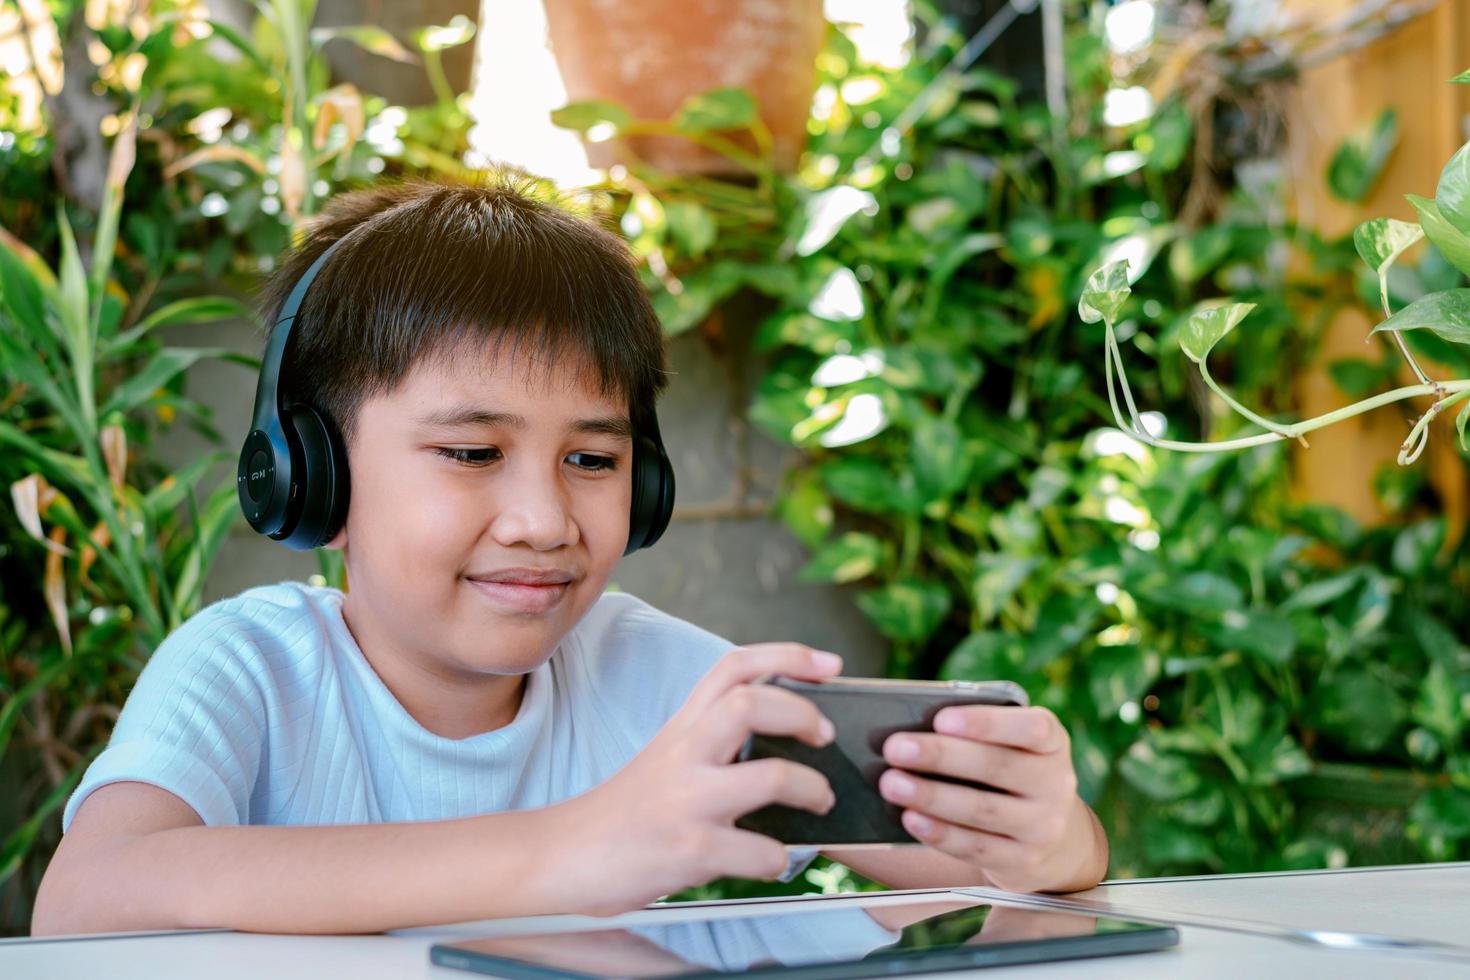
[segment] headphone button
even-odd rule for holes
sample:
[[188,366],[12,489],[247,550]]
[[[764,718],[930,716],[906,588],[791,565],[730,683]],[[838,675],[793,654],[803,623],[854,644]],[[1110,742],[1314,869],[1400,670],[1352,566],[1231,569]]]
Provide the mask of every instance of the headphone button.
[[258,450],[250,458],[246,480],[247,493],[252,502],[259,503],[269,496],[274,474],[268,455],[264,451]]

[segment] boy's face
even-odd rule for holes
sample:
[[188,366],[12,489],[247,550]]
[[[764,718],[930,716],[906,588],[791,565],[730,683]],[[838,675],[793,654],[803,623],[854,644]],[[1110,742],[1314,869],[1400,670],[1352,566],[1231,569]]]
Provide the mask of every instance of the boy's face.
[[363,401],[349,447],[351,494],[346,526],[329,546],[344,549],[354,630],[365,632],[378,653],[385,646],[433,674],[520,674],[536,669],[599,597],[627,543],[631,492],[632,432],[625,400],[604,395],[583,374],[560,364],[552,371],[505,346],[497,357],[477,346],[463,346],[450,357],[420,359],[397,389]]

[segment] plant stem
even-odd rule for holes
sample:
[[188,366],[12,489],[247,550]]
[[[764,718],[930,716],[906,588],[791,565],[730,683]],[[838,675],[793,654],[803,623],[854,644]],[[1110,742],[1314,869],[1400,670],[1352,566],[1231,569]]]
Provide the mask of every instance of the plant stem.
[[[1391,334],[1401,356],[1410,367],[1421,384],[1435,384],[1427,376],[1409,350],[1400,330],[1388,331]],[[1379,275],[1381,305],[1387,318],[1393,316],[1388,296],[1386,270],[1380,270]]]

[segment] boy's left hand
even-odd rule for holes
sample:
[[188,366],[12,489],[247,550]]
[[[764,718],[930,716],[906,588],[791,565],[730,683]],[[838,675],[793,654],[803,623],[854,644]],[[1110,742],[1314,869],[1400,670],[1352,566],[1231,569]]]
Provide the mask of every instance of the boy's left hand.
[[[1068,734],[1054,714],[1045,708],[970,705],[947,707],[935,716],[933,733],[895,733],[884,742],[884,758],[893,768],[884,771],[878,784],[885,799],[904,808],[902,824],[918,841],[983,870],[991,884],[1014,891],[1066,890],[1076,882],[1095,882],[1104,873],[1107,860],[1105,837],[1092,812],[1078,796]],[[987,784],[995,790],[985,790],[924,778],[926,772]]]

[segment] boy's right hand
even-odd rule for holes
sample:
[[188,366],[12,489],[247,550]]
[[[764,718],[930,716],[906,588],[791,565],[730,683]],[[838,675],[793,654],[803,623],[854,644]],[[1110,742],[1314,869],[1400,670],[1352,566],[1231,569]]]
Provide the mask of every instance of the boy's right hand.
[[842,659],[795,643],[770,643],[737,648],[725,655],[693,689],[686,702],[639,754],[612,778],[592,790],[550,808],[557,822],[557,853],[548,857],[549,886],[565,903],[564,910],[605,916],[639,908],[665,895],[724,876],[774,880],[788,867],[785,846],[768,837],[736,828],[733,821],[744,814],[774,802],[824,815],[836,801],[826,777],[812,768],[779,758],[731,763],[751,733],[794,737],[816,747],[828,744],[834,736],[832,726],[812,702],[792,692],[752,682],[771,673],[816,682],[838,674]]

